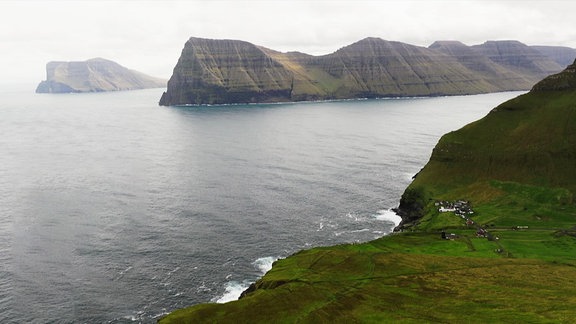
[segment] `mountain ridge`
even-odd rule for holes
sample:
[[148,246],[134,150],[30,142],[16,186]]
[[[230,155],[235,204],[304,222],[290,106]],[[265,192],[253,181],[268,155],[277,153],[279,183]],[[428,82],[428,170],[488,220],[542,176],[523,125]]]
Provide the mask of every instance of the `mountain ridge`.
[[[561,71],[564,67],[543,53],[548,47],[537,50],[517,41],[490,41],[480,45],[467,46],[459,42],[435,42],[429,48],[373,37],[368,37],[326,55],[314,56],[297,52],[284,53],[238,40],[219,40],[191,37],[186,43],[169,81],[167,90],[160,99],[159,105],[181,105],[247,103],[391,97],[459,95],[518,90],[528,90],[538,81],[548,74]],[[564,58],[569,52],[563,51]],[[550,49],[549,53],[558,53]]]

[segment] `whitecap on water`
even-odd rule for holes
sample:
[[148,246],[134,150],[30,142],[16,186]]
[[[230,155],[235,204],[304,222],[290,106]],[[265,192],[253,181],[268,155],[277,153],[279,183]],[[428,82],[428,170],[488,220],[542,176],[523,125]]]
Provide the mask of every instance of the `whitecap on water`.
[[351,212],[350,212],[346,214],[347,217],[354,220],[355,221],[359,221],[360,219],[358,214]]
[[274,257],[271,256],[267,257],[263,257],[258,259],[252,263],[261,273],[263,275],[272,268],[273,263],[280,258],[278,257]]
[[220,297],[213,300],[214,302],[219,303],[224,303],[236,300],[240,297],[241,293],[249,287],[251,283],[247,281],[241,282],[234,281],[226,282],[225,290],[224,294]]
[[119,275],[122,276],[127,272],[133,268],[132,266],[128,266],[125,270],[119,272]]
[[403,173],[403,178],[404,178],[410,182],[412,182],[416,176],[418,174],[416,173]]
[[402,220],[402,218],[398,215],[391,209],[386,209],[384,210],[379,210],[375,216],[377,220],[382,220],[386,221],[393,222],[395,226],[398,226]]
[[[235,281],[230,281],[226,283],[225,287],[225,291],[223,295],[219,297],[212,299],[213,302],[220,303],[225,303],[231,301],[237,300],[240,296],[242,292],[246,290],[254,281],[245,280],[241,282]],[[256,270],[260,271],[260,276],[263,275],[272,268],[272,264],[280,258],[278,257],[267,256],[269,257],[263,257],[258,259],[252,263]]]

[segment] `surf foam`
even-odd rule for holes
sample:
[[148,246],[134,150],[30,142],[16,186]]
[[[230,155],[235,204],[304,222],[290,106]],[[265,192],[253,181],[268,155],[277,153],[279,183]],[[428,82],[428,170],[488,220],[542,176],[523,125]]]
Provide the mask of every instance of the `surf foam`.
[[236,300],[240,297],[241,293],[249,287],[251,283],[246,281],[240,283],[236,281],[231,281],[226,283],[225,290],[224,294],[219,298],[213,301],[217,303],[224,303]]
[[387,209],[383,210],[379,210],[376,216],[375,214],[376,219],[381,220],[393,222],[395,225],[395,227],[399,225],[402,220],[402,218],[398,215],[391,209]]
[[274,262],[280,258],[276,257],[268,256],[270,257],[263,257],[258,259],[252,263],[261,273],[263,275],[271,269]]
[[[254,281],[245,280],[241,282],[235,281],[230,281],[226,283],[225,290],[224,294],[221,297],[211,300],[217,303],[225,303],[231,301],[237,300],[240,296],[242,292],[246,290]],[[280,258],[270,256],[259,258],[251,263],[259,273],[259,277],[263,275],[272,268],[273,261],[274,262]]]

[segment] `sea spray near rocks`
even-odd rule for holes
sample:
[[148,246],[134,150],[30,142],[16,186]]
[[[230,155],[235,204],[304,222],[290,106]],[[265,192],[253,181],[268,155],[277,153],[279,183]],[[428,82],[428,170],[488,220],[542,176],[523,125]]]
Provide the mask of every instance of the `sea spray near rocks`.
[[379,220],[388,221],[393,222],[395,227],[399,225],[402,220],[402,219],[394,210],[390,209],[386,209],[384,210],[380,210],[377,215],[374,216]]
[[268,256],[270,257],[265,257],[257,259],[253,264],[257,269],[261,271],[262,274],[264,274],[271,269],[274,262],[280,258],[278,257],[274,257]]
[[[223,295],[217,298],[214,298],[213,301],[219,303],[225,303],[231,301],[237,300],[244,291],[249,288],[253,281],[247,280],[243,280],[242,282],[234,281],[227,282],[225,286],[225,291]],[[271,269],[274,262],[280,258],[278,257],[267,256],[269,257],[265,257],[259,258],[251,264],[260,272],[259,275],[261,276]]]
[[231,281],[226,283],[225,290],[224,294],[218,298],[211,300],[217,303],[224,303],[236,300],[238,299],[242,292],[246,290],[250,286],[251,282],[249,281],[237,282],[239,281]]
[[[225,290],[224,294],[211,300],[218,303],[224,303],[236,300],[242,295],[242,293],[249,289],[254,282],[255,281],[246,280],[240,281],[235,280],[225,283]],[[275,257],[269,256],[259,258],[251,264],[260,272],[260,277],[262,276],[272,268],[274,262],[281,257]],[[401,217],[395,213],[392,209],[379,210],[374,216],[377,220],[395,223],[394,227],[398,226],[401,221]],[[349,233],[365,232],[371,230],[367,228],[350,231]],[[381,235],[388,235],[390,232],[385,233],[377,230],[375,233]],[[334,234],[338,236],[343,233],[335,232]]]

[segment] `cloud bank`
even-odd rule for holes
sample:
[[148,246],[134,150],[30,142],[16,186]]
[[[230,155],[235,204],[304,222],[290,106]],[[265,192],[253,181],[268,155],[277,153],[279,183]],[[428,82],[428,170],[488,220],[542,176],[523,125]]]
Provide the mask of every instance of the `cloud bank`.
[[480,44],[487,40],[515,39],[530,45],[556,45],[576,48],[576,21],[569,14],[576,11],[576,3],[572,1],[423,1],[320,1],[169,1],[136,0],[114,1],[5,1],[0,12],[0,50],[3,54],[0,67],[4,73],[4,81],[37,82],[45,78],[45,63],[54,60],[84,60],[95,57],[111,59],[127,67],[155,76],[169,78],[187,38],[196,37],[244,40],[280,51],[299,51],[315,55],[327,54],[366,37],[375,37],[426,46],[437,40],[459,40],[468,45]]

